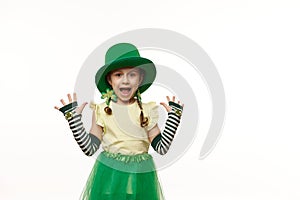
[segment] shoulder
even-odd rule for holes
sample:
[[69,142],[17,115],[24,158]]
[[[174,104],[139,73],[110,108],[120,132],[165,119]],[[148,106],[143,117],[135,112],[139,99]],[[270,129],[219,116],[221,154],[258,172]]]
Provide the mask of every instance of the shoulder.
[[89,107],[93,110],[97,112],[98,110],[98,112],[102,110],[106,107],[106,103],[105,102],[99,103],[90,102],[90,103]]
[[144,109],[148,109],[149,110],[154,109],[158,107],[157,103],[153,101],[145,103],[142,104],[143,108]]
[[152,101],[151,102],[145,103],[142,104],[143,107],[143,111],[144,109],[146,115],[151,116],[157,116],[158,114],[158,107],[159,107],[156,102]]

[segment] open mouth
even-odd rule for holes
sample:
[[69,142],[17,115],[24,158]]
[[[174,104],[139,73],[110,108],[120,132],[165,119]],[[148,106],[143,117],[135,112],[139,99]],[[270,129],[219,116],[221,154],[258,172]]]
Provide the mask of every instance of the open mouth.
[[130,94],[131,90],[131,88],[120,88],[120,90],[123,95],[126,95]]

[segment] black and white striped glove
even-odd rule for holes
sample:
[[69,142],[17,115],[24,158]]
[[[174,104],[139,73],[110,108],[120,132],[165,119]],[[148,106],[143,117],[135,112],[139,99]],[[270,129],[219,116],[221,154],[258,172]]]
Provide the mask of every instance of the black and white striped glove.
[[174,138],[177,129],[180,123],[180,119],[182,114],[183,107],[180,105],[171,101],[170,100],[169,105],[172,109],[169,113],[168,111],[168,117],[166,121],[165,128],[163,132],[159,134],[152,140],[151,145],[155,151],[162,155],[163,155],[167,153]]
[[98,150],[101,143],[99,139],[94,135],[90,133],[87,133],[85,129],[81,120],[82,116],[82,115],[77,113],[75,110],[76,109],[78,105],[76,101],[66,105],[59,109],[64,115],[69,124],[71,130],[76,141],[81,149],[87,156],[91,156]]

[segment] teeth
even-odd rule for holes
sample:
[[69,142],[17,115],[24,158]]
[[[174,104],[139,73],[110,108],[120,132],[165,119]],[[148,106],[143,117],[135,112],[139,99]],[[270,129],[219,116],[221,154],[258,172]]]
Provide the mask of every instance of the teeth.
[[121,91],[127,90],[128,91],[132,90],[129,88],[120,88]]

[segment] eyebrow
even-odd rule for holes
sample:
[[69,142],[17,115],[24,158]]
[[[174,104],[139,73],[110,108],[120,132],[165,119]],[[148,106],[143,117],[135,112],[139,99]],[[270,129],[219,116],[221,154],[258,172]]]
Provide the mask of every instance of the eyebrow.
[[[129,69],[128,73],[132,72],[136,72],[139,73],[139,70],[136,68],[134,68],[130,70]],[[124,73],[120,70],[117,70],[111,73],[114,73],[112,74],[117,73]]]
[[129,71],[130,72],[139,72],[139,69],[135,68],[134,68]]

